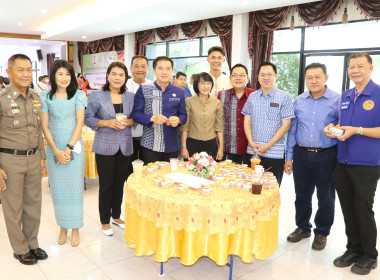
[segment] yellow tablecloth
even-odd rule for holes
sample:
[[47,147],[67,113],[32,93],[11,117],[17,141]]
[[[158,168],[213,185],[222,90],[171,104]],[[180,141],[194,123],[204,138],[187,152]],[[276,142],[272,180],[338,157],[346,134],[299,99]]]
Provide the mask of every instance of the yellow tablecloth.
[[126,214],[126,227],[124,239],[129,247],[135,248],[135,255],[139,256],[155,254],[154,261],[165,262],[171,257],[180,257],[183,265],[193,265],[201,256],[207,256],[219,265],[225,265],[229,254],[239,255],[243,261],[248,263],[253,261],[253,255],[258,259],[264,259],[275,251],[278,245],[278,215],[281,202],[278,187],[272,190],[263,189],[262,195],[254,195],[232,188],[227,190],[215,185],[209,197],[202,195],[199,190],[190,189],[183,193],[178,192],[175,187],[164,189],[153,184],[153,177],[160,174],[171,173],[168,166],[164,170],[150,174],[144,174],[141,179],[136,179],[132,174],[128,179],[125,188]]
[[[82,132],[82,137],[84,144],[86,162],[85,167],[85,177],[89,178],[90,179],[94,179],[98,177],[97,168],[95,158],[95,153],[92,152],[92,147],[94,139],[95,133],[94,131],[87,131],[83,133]],[[44,177],[48,177],[47,171],[45,171]],[[46,140],[45,142],[45,149],[46,147]]]

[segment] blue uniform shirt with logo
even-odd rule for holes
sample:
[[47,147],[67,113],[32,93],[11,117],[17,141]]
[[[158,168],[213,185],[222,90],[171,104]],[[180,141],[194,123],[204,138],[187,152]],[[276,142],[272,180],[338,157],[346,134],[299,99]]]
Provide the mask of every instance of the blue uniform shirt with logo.
[[[380,86],[370,80],[370,81],[354,103],[355,93],[355,87],[344,92],[343,92],[341,101],[340,112],[340,126],[347,126],[369,128],[380,127]],[[342,164],[355,165],[376,166],[380,165],[380,139],[372,138],[360,135],[352,135],[348,140],[338,142],[338,162]]]

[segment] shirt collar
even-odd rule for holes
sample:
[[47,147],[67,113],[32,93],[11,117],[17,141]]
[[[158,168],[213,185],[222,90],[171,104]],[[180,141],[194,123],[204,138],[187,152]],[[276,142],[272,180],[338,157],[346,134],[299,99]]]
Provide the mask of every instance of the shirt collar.
[[[161,91],[162,91],[161,87],[157,84],[157,81],[154,81],[154,83],[155,87]],[[169,90],[173,85],[169,82],[169,84],[165,89],[165,91]]]
[[[9,93],[8,93],[14,101],[16,99],[21,95],[22,95],[18,89],[14,86],[11,84],[10,83],[9,89]],[[26,94],[26,98],[32,97],[31,96],[31,92],[30,88],[28,88]]]
[[[375,84],[371,79],[368,83],[364,89],[360,94],[361,95],[365,95],[369,96],[372,95],[372,90]],[[350,99],[354,99],[356,88],[356,87],[348,91],[347,95]]]
[[[323,95],[319,97],[319,98],[323,97],[327,99],[329,99],[331,96],[331,92],[329,88],[328,89],[327,85],[325,85],[325,91]],[[315,98],[311,95],[310,91],[307,91],[307,98],[309,97],[314,99]]]
[[[276,92],[277,88],[275,87],[266,95],[272,97],[275,92]],[[260,87],[259,91],[260,95],[265,96],[262,89]]]
[[[243,94],[241,98],[248,98],[250,94],[250,91],[246,86]],[[234,89],[235,88],[231,88],[231,93],[232,95],[236,95],[236,93]]]

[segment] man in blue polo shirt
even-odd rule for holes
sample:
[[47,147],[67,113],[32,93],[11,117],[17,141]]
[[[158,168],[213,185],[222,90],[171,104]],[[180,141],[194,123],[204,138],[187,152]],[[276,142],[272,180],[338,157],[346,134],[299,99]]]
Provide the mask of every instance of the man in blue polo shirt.
[[145,164],[150,162],[161,161],[169,161],[170,158],[177,158],[179,147],[177,136],[178,125],[186,123],[187,117],[186,112],[184,92],[181,88],[170,84],[170,80],[172,76],[173,66],[173,61],[169,58],[165,56],[160,56],[153,60],[153,70],[156,80],[153,84],[144,84],[140,86],[135,95],[134,106],[132,116],[135,122],[144,125],[141,145],[143,148],[143,160]]
[[322,130],[330,123],[337,124],[339,120],[339,107],[341,95],[331,90],[325,85],[328,79],[326,65],[318,63],[312,63],[305,68],[305,77],[306,85],[308,90],[297,97],[293,103],[296,116],[293,120],[288,134],[286,154],[286,161],[284,167],[286,174],[293,174],[296,198],[295,203],[297,228],[286,238],[290,242],[297,242],[310,236],[312,227],[310,220],[312,213],[312,198],[315,188],[317,192],[318,208],[314,220],[315,225],[314,232],[314,240],[311,247],[315,250],[323,250],[326,245],[327,238],[334,220],[335,190],[333,184],[332,175],[336,164],[337,140],[326,137]]
[[281,184],[284,171],[285,134],[289,129],[291,125],[291,119],[294,118],[294,111],[291,96],[286,92],[280,90],[275,87],[275,82],[277,78],[277,68],[273,63],[266,61],[259,65],[258,70],[258,78],[261,88],[255,92],[251,93],[242,111],[244,118],[244,128],[248,143],[247,153],[253,155],[260,149],[258,153],[261,158],[261,165],[266,169],[271,167],[271,171],[276,177],[279,184]]
[[[377,232],[373,209],[374,198],[377,185],[380,175],[380,86],[374,83],[371,79],[373,68],[371,57],[365,53],[357,53],[349,57],[348,76],[355,84],[355,88],[349,89],[342,94],[340,109],[340,123],[336,127],[344,130],[344,134],[338,137],[338,162],[333,175],[334,184],[339,198],[345,222],[347,239],[347,249],[345,253],[334,260],[334,265],[338,267],[347,267],[354,263],[350,270],[354,273],[363,275],[369,274],[371,270],[377,267],[377,255],[376,244]],[[333,137],[329,129],[335,126],[331,124],[324,129],[326,136]]]

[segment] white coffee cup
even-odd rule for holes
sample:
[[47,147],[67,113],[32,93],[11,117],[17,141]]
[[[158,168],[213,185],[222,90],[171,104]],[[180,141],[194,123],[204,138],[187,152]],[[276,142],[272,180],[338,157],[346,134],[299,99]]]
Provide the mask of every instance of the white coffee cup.
[[263,173],[264,171],[264,167],[261,165],[256,165],[255,168],[255,172],[258,173]]

